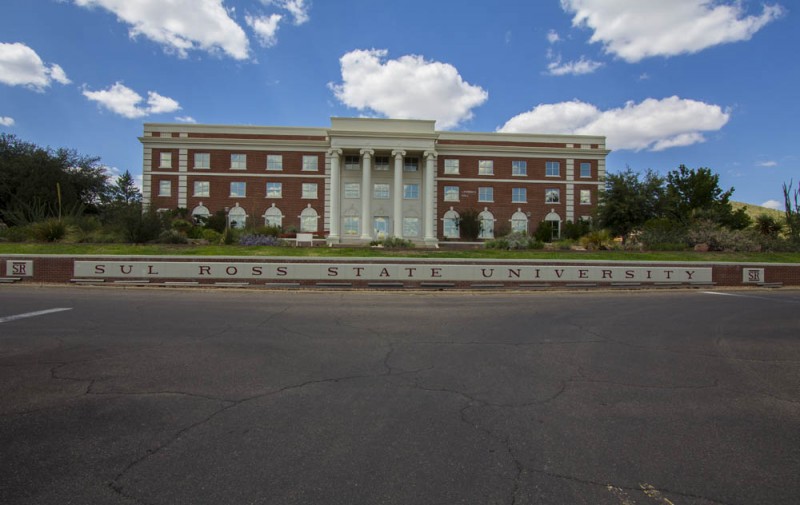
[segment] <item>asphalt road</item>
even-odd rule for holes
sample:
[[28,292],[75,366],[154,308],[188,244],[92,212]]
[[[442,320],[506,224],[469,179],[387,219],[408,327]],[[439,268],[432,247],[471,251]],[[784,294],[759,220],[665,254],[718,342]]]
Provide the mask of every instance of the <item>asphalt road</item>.
[[800,292],[791,290],[708,293],[697,291],[541,293],[461,293],[289,292],[0,286],[0,504],[394,504],[797,505],[800,493]]

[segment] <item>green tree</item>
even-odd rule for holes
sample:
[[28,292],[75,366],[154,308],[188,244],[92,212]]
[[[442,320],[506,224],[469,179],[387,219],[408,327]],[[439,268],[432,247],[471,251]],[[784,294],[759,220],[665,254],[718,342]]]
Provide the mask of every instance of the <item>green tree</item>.
[[708,168],[689,169],[684,165],[680,165],[678,169],[668,172],[666,179],[666,189],[664,197],[664,210],[667,217],[687,226],[697,219],[705,219],[731,229],[743,229],[750,225],[751,221],[744,208],[734,211],[730,201],[734,188],[724,191],[719,187],[719,175],[714,173]]
[[458,224],[461,238],[466,240],[473,241],[477,240],[480,235],[482,228],[482,224],[477,210],[473,209],[464,209],[459,211],[459,220]]
[[797,189],[793,189],[793,180],[788,185],[784,182],[783,186],[783,190],[785,202],[785,217],[789,235],[792,240],[796,240],[800,239],[800,187]]
[[31,143],[25,142],[10,134],[0,134],[0,216],[7,221],[19,224],[61,215],[62,211],[73,213],[84,211],[96,212],[107,190],[107,176],[98,158],[80,155],[75,150],[42,148]]
[[608,174],[606,178],[606,190],[601,192],[597,214],[598,221],[601,227],[609,229],[614,236],[622,236],[624,242],[631,232],[640,229],[645,222],[660,216],[664,192],[664,179],[649,169],[643,176],[627,168],[624,172],[617,174]]
[[141,202],[142,196],[138,188],[136,185],[133,177],[127,169],[112,185],[110,185],[108,194],[111,201],[115,203],[125,203],[123,204],[137,203]]

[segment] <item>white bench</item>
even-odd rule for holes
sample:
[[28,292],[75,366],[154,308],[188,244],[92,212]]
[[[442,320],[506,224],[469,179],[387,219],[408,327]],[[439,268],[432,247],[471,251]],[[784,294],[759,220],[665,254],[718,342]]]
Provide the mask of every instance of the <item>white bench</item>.
[[299,246],[302,243],[307,243],[311,246],[313,246],[313,233],[297,233],[295,240],[295,246]]

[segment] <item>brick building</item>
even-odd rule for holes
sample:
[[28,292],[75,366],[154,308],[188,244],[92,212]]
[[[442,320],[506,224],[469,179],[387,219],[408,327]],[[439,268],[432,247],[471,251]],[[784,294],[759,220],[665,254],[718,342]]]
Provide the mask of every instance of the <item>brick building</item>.
[[363,242],[390,235],[432,245],[443,239],[459,239],[458,213],[468,208],[478,211],[483,224],[482,239],[512,230],[534,231],[539,222],[546,220],[557,224],[589,217],[594,210],[605,173],[605,136],[589,136],[454,132],[435,131],[434,121],[351,118],[331,118],[331,128],[264,127],[145,123],[143,138],[143,191],[145,204],[159,209],[186,208],[197,217],[224,210],[231,225],[270,224],[327,237],[328,243]]

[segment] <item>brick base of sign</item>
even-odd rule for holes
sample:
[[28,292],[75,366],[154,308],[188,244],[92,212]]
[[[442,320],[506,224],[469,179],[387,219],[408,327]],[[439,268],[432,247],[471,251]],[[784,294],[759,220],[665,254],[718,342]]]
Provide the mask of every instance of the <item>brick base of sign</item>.
[[179,257],[169,256],[145,257],[100,256],[0,255],[0,282],[124,285],[293,288],[434,289],[528,289],[601,287],[618,288],[690,286],[800,286],[800,264],[669,263],[559,260],[485,260],[338,258]]

